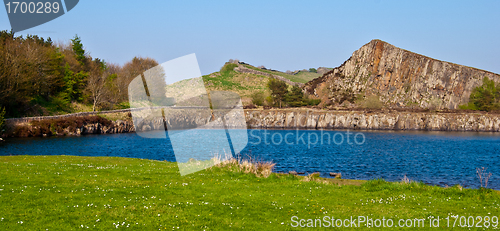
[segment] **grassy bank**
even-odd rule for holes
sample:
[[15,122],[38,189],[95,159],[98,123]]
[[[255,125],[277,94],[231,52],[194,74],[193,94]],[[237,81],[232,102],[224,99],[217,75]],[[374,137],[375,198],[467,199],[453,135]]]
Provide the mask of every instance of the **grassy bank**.
[[[368,216],[372,218],[424,218],[427,230],[429,218],[455,215],[466,216],[500,216],[500,194],[496,191],[463,189],[459,187],[443,188],[416,183],[391,183],[379,180],[365,182],[340,180],[325,182],[319,178],[310,178],[273,174],[266,178],[241,171],[234,167],[216,167],[180,177],[176,163],[126,158],[57,156],[0,156],[0,230],[64,230],[82,228],[105,230],[116,228],[128,228],[138,230],[225,230],[233,228],[255,230],[284,230],[293,229],[292,215],[302,219],[330,217],[345,218],[352,216]],[[441,218],[441,227],[447,223]]]

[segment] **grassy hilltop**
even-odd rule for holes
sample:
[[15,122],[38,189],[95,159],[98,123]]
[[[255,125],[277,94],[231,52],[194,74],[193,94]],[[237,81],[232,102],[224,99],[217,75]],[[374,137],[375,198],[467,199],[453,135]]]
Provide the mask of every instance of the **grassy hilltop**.
[[[445,228],[446,222],[443,218],[451,215],[470,216],[499,216],[500,198],[499,192],[487,189],[473,190],[459,187],[443,188],[416,183],[386,182],[382,180],[363,181],[335,180],[326,182],[320,178],[273,174],[266,178],[242,171],[235,164],[222,167],[216,167],[180,177],[176,163],[126,158],[103,157],[47,156],[1,156],[0,162],[0,227],[4,230],[64,230],[82,228],[105,230],[127,227],[136,230],[220,230],[237,229],[260,230],[293,230],[291,217],[296,216],[300,219],[321,219],[325,216],[346,219],[352,216],[368,216],[373,219],[392,218],[396,224],[398,219],[425,219],[425,229],[434,230],[427,225],[431,217],[441,217],[440,226]],[[494,222],[489,222],[489,228],[493,228]],[[368,229],[362,225],[361,229]]]
[[[244,67],[264,73],[281,76],[295,83],[305,83],[321,75],[320,74],[311,72],[299,71],[296,75],[288,74],[283,72],[258,68],[248,64],[242,64],[226,63],[219,72],[215,72],[211,74],[203,76],[203,80],[206,88],[209,91],[231,91],[239,94],[242,99],[243,104],[246,105],[251,102],[252,94],[261,93],[268,97],[271,93],[267,85],[270,78],[269,76],[249,73],[241,73],[233,69],[239,65]],[[174,84],[175,88],[183,88]]]

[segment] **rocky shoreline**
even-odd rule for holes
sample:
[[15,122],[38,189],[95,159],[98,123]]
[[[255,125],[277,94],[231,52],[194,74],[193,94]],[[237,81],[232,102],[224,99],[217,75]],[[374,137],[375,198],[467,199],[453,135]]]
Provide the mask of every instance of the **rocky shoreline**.
[[[264,129],[325,129],[332,130],[339,129],[362,130],[390,130],[423,131],[452,131],[475,132],[500,132],[500,114],[477,112],[428,112],[394,111],[387,110],[373,111],[361,110],[357,111],[339,110],[325,110],[301,108],[299,109],[271,109],[267,110],[257,109],[245,109],[244,114],[247,128]],[[40,122],[45,120],[39,116],[35,119],[26,118],[6,120],[11,132],[7,136],[12,137],[35,136],[76,136],[90,134],[106,134],[125,133],[150,130],[163,129],[164,125],[163,121],[153,120],[149,121],[145,120],[141,122],[140,126],[135,127],[129,112],[123,111],[123,117],[129,119],[108,120],[97,122],[80,123],[76,125],[60,126],[55,129],[51,128],[36,132],[27,133],[28,135],[13,132],[22,129],[29,131],[40,129]],[[215,125],[214,129],[220,125],[221,118],[214,113],[206,118],[198,118],[191,113],[180,113],[181,117],[176,117],[175,121],[171,120],[165,122],[170,123],[180,120],[192,125],[201,126],[209,122]],[[70,118],[81,118],[64,115],[58,120],[64,120]],[[226,120],[231,117],[236,116],[230,113],[226,115]],[[242,126],[242,123],[237,126],[228,128],[237,128]],[[52,121],[55,117],[49,117]]]
[[295,110],[245,110],[247,124],[249,128],[271,128],[275,129],[284,128],[321,129],[340,129],[363,130],[397,130],[420,131],[460,131],[483,132],[500,132],[500,114],[484,113],[456,112],[452,113],[442,112],[420,112],[398,111],[342,111],[310,110],[299,109]]

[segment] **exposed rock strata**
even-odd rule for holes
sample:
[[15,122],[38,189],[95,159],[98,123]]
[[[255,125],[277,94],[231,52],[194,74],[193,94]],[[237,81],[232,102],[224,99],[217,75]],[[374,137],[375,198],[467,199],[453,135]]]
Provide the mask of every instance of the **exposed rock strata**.
[[[400,112],[380,111],[376,112],[364,111],[334,111],[299,109],[286,110],[245,110],[243,115],[236,112],[225,113],[225,123],[228,128],[245,128],[278,129],[340,129],[363,130],[402,130],[415,131],[419,130],[430,131],[465,131],[488,132],[500,132],[500,114],[484,113],[464,113],[456,112],[450,113],[428,112]],[[87,124],[72,130],[68,128],[61,132],[52,135],[61,135],[109,134],[134,132],[138,131],[163,130],[165,125],[163,119],[146,119],[134,127],[133,121],[115,120],[109,127],[98,123]],[[216,112],[207,117],[201,118],[193,114],[184,114],[166,122],[173,124],[179,122],[190,125],[190,127],[183,126],[184,129],[192,127],[205,128],[224,128],[224,122],[221,113]],[[26,126],[20,123],[13,126]]]
[[328,101],[340,103],[350,94],[354,96],[363,95],[379,95],[381,100],[388,105],[393,107],[408,108],[416,107],[425,108],[440,108],[457,109],[459,105],[467,103],[472,90],[482,84],[483,77],[488,77],[496,82],[500,82],[500,75],[486,71],[434,59],[399,48],[379,40],[373,40],[353,53],[345,63],[320,77],[309,82],[304,87],[307,92]]
[[112,122],[111,126],[105,126],[99,123],[94,123],[83,125],[82,127],[78,127],[73,129],[65,128],[63,132],[59,132],[55,131],[53,135],[60,136],[65,136],[63,135],[71,136],[75,136],[91,134],[109,134],[124,133],[135,132],[134,124],[130,121],[117,120]]
[[96,134],[109,134],[122,133],[135,132],[135,130],[132,122],[130,121],[126,121],[118,120],[113,122],[111,126],[102,126],[101,124],[97,123],[84,125],[84,126],[80,128],[76,128],[74,132],[68,130],[67,136],[68,135],[75,135]]
[[245,113],[248,127],[253,128],[269,128],[278,129],[285,128],[320,129],[385,130],[416,130],[439,131],[473,131],[496,132],[500,132],[500,115],[496,114],[480,113],[449,113],[415,112],[374,112],[352,111],[325,111],[303,110],[246,110]]
[[[245,121],[242,121],[242,115],[234,112],[225,113],[226,126],[229,128],[242,128],[246,125],[249,128],[289,129],[293,128],[306,129],[336,129],[369,130],[404,130],[415,131],[419,130],[430,131],[470,131],[493,132],[500,132],[500,115],[489,113],[466,113],[456,112],[450,113],[428,112],[401,112],[379,111],[375,112],[365,111],[333,111],[301,109],[281,110],[244,110]],[[217,128],[224,128],[221,113],[213,112],[210,117],[199,118],[193,114],[183,114],[171,120],[167,120],[167,123],[172,123],[180,121],[184,124],[193,125],[190,127]],[[147,121],[146,124],[152,129],[163,129],[163,125],[162,121]]]

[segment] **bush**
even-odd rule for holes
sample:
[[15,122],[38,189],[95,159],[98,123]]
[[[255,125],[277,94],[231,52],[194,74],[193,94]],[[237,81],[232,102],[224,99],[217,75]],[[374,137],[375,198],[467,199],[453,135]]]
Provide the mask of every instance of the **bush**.
[[476,110],[485,111],[500,110],[500,84],[495,84],[495,82],[486,77],[483,80],[482,86],[477,87],[472,91],[470,95],[468,104],[458,106],[461,109]]
[[[267,105],[264,106],[270,105],[274,104],[273,103],[273,100],[271,96],[267,96],[265,99]],[[268,106],[268,108],[272,108],[269,106]]]
[[262,92],[256,92],[251,95],[252,101],[253,104],[259,106],[263,106],[265,98],[264,93]]
[[[273,79],[269,79],[268,87],[271,91],[271,95],[265,98],[268,105],[277,106],[282,106],[286,105],[290,107],[300,107],[308,105],[315,106],[321,103],[321,99],[310,99],[303,93],[301,88],[297,86],[293,86],[289,92],[288,87],[285,82],[279,80]],[[253,101],[252,101],[255,104],[260,105]]]
[[30,130],[30,126],[26,125],[18,125],[20,126],[15,126],[13,133],[15,136],[20,137],[27,137],[32,136],[32,131]]
[[127,101],[123,102],[122,102],[116,105],[115,108],[118,109],[126,109],[130,108],[130,103]]
[[317,73],[317,69],[313,68],[309,68],[309,72],[316,73]]
[[321,99],[307,99],[307,102],[306,100],[307,105],[312,106],[316,106],[320,104],[321,103]]

